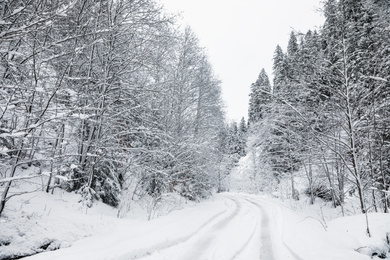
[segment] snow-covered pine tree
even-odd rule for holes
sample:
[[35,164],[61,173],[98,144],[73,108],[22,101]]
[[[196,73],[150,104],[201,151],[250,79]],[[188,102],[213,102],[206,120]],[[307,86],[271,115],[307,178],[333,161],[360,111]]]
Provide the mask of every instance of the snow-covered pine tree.
[[257,122],[262,118],[269,108],[271,100],[272,90],[269,80],[268,76],[264,69],[262,69],[255,83],[252,83],[251,88],[249,103],[248,120],[248,125],[253,124]]

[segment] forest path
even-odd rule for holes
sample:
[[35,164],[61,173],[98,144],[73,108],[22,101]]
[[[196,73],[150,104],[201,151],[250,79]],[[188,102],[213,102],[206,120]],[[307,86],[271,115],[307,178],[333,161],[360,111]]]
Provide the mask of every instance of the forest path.
[[166,259],[173,260],[229,260],[233,259],[258,260],[302,260],[287,251],[283,243],[282,216],[278,216],[277,206],[259,197],[241,194],[226,193],[217,195],[214,199],[170,214],[148,222],[139,222],[137,226],[120,226],[108,233],[98,236],[94,236],[75,242],[73,246],[55,251],[39,254],[25,259],[111,259],[126,260],[130,259],[151,260],[162,260]]
[[[231,195],[225,195],[226,199],[225,204],[227,208],[225,213],[213,222],[206,225],[203,229],[196,233],[187,240],[161,250],[156,250],[145,257],[139,258],[143,260],[184,259],[188,260],[207,259],[260,259],[261,218],[259,220],[259,215],[258,208],[243,198]],[[269,260],[273,260],[275,258],[269,258]]]

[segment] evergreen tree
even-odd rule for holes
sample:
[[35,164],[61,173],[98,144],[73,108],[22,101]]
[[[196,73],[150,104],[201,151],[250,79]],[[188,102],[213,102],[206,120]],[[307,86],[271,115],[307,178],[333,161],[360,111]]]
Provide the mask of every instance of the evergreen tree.
[[239,132],[243,135],[245,135],[247,132],[247,125],[244,117],[242,117],[239,125]]
[[250,99],[249,101],[248,124],[255,123],[261,119],[266,112],[270,104],[271,97],[272,91],[268,76],[263,68],[260,73],[256,82],[251,85]]
[[[389,121],[388,96],[389,77],[388,73],[389,31],[381,29],[389,26],[389,4],[382,1],[369,1],[329,0],[324,3],[325,24],[319,32],[308,31],[297,44],[296,34],[291,33],[286,54],[278,45],[274,53],[274,82],[272,95],[268,111],[263,110],[260,118],[250,127],[250,150],[260,155],[256,160],[270,165],[278,179],[291,177],[292,191],[294,196],[294,172],[304,167],[309,181],[309,193],[314,201],[315,187],[313,165],[324,165],[317,171],[327,177],[321,183],[329,188],[328,195],[334,206],[342,204],[347,187],[354,187],[363,213],[370,209],[388,211],[389,199],[386,191],[389,187],[389,175],[387,171],[387,160],[382,156],[389,153],[387,126]],[[252,91],[251,96],[250,111],[254,111],[253,106]],[[373,186],[377,189],[366,189]]]
[[247,152],[246,153],[247,144],[246,146],[247,140],[247,125],[243,116],[240,122],[238,132],[239,140],[239,144],[241,148],[240,150],[240,154],[241,156],[245,156]]
[[298,50],[298,44],[297,39],[294,32],[292,31],[290,34],[290,36],[287,47],[287,54],[289,57],[293,57],[297,54]]
[[282,49],[278,44],[274,52],[273,61],[273,75],[274,73],[273,86],[274,92],[278,91],[279,86],[285,84],[287,75],[286,74],[286,64],[285,55]]

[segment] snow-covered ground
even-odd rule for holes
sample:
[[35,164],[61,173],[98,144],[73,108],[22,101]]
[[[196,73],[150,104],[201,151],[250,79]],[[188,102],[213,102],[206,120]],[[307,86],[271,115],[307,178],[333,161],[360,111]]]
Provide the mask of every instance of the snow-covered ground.
[[330,220],[338,210],[320,203],[310,206],[304,201],[295,202],[239,193],[230,193],[218,194],[211,199],[197,204],[186,204],[182,210],[173,211],[164,216],[148,221],[147,216],[139,211],[132,211],[125,220],[116,218],[116,210],[100,203],[86,211],[77,201],[79,195],[64,193],[59,190],[54,195],[38,192],[15,197],[10,200],[4,215],[0,219],[0,259],[7,259],[8,255],[29,254],[59,248],[58,250],[36,254],[25,259],[141,259],[145,260],[176,259],[246,259],[280,260],[324,259],[357,260],[371,259],[372,250],[386,250],[385,232],[390,232],[390,214],[369,214],[372,237],[368,238],[365,233],[365,217],[360,215]]
[[[51,242],[48,249],[61,248],[54,251],[37,254],[25,259],[259,259],[259,255],[272,256],[272,243],[265,238],[271,236],[268,229],[265,234],[262,230],[268,228],[262,217],[266,216],[266,212],[261,210],[256,199],[236,194],[223,194],[198,204],[189,204],[184,209],[175,211],[167,215],[150,221],[146,221],[146,215],[134,213],[129,215],[133,218],[116,219],[116,211],[100,203],[86,212],[76,201],[77,196],[70,194],[61,194],[52,195],[39,192],[33,195],[24,195],[17,198],[12,204],[22,203],[20,208],[14,208],[10,205],[2,218],[2,229],[1,236],[3,241],[9,241],[1,247],[1,255],[4,259],[8,255],[33,254],[37,251],[43,251],[42,246]],[[261,253],[261,248],[267,248]],[[266,242],[262,245],[262,239]]]
[[327,260],[331,259],[348,260],[381,259],[374,254],[382,254],[390,260],[389,246],[386,240],[386,235],[390,233],[390,214],[376,213],[372,213],[368,214],[371,236],[369,238],[366,233],[366,221],[365,216],[361,214],[345,217],[341,217],[339,208],[335,209],[328,203],[317,201],[316,205],[309,205],[309,198],[302,197],[300,201],[286,200],[283,202],[279,199],[262,199],[263,203],[269,206],[267,209],[277,221],[277,226],[274,232],[279,235],[284,244],[297,259],[305,259]]
[[[309,200],[302,195],[299,201],[236,192],[217,194],[210,199],[199,203],[184,202],[180,207],[163,212],[154,212],[154,216],[163,215],[149,221],[147,212],[134,203],[130,213],[123,219],[117,218],[118,210],[101,203],[95,203],[93,207],[89,208],[79,203],[79,195],[56,189],[53,194],[37,191],[13,197],[8,202],[0,220],[0,259],[12,259],[17,257],[31,255],[25,259],[140,259],[144,260],[183,259],[222,259],[305,260],[313,259],[320,260],[336,259],[345,260],[357,260],[380,259],[374,253],[386,255],[390,259],[389,246],[385,236],[390,234],[390,214],[369,213],[368,218],[372,237],[366,236],[366,218],[353,207],[355,201],[350,197],[343,208],[346,217],[342,217],[341,210],[319,200],[313,205],[309,205]],[[232,177],[238,191],[251,184],[245,172],[250,173],[250,169],[243,167],[249,163],[244,160],[233,173]],[[20,187],[13,187],[12,194],[29,189],[34,190],[42,185],[46,181],[38,179],[23,180]]]

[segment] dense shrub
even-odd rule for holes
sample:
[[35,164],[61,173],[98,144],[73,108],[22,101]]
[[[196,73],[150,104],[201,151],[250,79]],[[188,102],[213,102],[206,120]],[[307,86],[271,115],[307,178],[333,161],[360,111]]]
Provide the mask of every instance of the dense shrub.
[[[319,185],[314,185],[312,188],[313,195],[326,201],[332,201],[333,199],[332,193],[331,189],[322,184],[317,184]],[[311,190],[309,186],[304,192],[306,195],[311,196]]]

